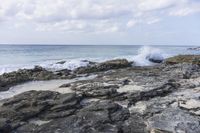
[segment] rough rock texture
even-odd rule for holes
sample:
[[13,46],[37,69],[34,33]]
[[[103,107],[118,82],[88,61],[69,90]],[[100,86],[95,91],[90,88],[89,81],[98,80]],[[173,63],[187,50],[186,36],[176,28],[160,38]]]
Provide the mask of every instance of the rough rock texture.
[[13,132],[16,133],[41,133],[45,132],[50,133],[117,133],[200,133],[200,67],[198,64],[189,62],[169,65],[164,63],[156,66],[151,66],[143,67],[135,66],[118,69],[112,68],[108,71],[103,71],[109,69],[102,69],[96,73],[97,77],[91,79],[67,83],[61,86],[72,90],[75,93],[62,94],[50,91],[32,91],[26,92],[1,102],[0,107],[0,132],[5,133]]
[[113,69],[117,69],[121,68],[130,67],[131,65],[132,64],[125,59],[115,59],[117,60],[112,60],[97,64],[92,66],[82,67],[79,68],[75,70],[75,73],[82,74],[87,73],[91,73],[96,72],[105,71]]
[[176,56],[166,59],[165,62],[167,64],[173,64],[184,63],[188,63],[200,65],[200,55],[180,55]]
[[77,109],[81,108],[80,102],[81,98],[81,97],[76,95],[75,93],[63,94],[62,95],[56,92],[46,91],[30,91],[21,94],[13,98],[6,100],[0,108],[0,131],[4,132],[13,130],[19,127],[24,125],[29,124],[28,121],[34,118],[36,118],[42,120],[48,120],[58,118],[62,118],[71,115],[75,113]]
[[33,69],[21,69],[17,71],[9,73],[6,73],[2,75],[0,75],[0,91],[5,91],[9,89],[9,87],[10,87],[17,84],[23,83],[27,81],[36,80],[47,80],[54,79],[67,78],[71,78],[70,71],[68,70],[64,70],[58,71],[55,73],[48,71],[41,67],[37,66]]

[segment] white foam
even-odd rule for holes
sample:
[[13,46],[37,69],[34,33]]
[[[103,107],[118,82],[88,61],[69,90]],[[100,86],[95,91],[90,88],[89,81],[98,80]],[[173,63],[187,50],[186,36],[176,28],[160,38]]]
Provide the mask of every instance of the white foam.
[[[143,47],[139,49],[137,54],[133,53],[133,55],[120,56],[113,58],[108,57],[108,58],[87,58],[88,59],[81,58],[73,59],[52,61],[38,62],[30,64],[25,64],[7,65],[0,65],[0,75],[4,73],[6,73],[19,70],[20,69],[32,69],[36,65],[40,66],[48,70],[53,71],[65,69],[73,70],[79,67],[84,66],[86,66],[90,63],[87,61],[86,60],[98,62],[102,62],[108,60],[123,58],[127,59],[129,61],[133,61],[139,66],[144,66],[153,65],[153,63],[148,60],[147,57],[149,57],[155,59],[162,59],[168,57],[168,55],[161,50],[157,48],[147,46],[143,46]],[[56,63],[60,61],[67,61],[63,64]]]
[[140,66],[144,66],[153,65],[153,63],[148,60],[148,58],[152,58],[156,60],[159,59],[157,60],[162,60],[167,57],[167,54],[163,53],[165,52],[161,50],[160,49],[148,46],[144,46],[138,50],[138,54],[137,55],[133,57],[133,61],[137,64],[136,65]]
[[87,66],[89,63],[88,61],[78,60],[80,59],[76,60],[74,60],[76,59],[67,61],[63,64],[55,63],[50,63],[52,64],[48,63],[39,65],[41,66],[49,70],[55,71],[53,70],[59,70],[66,69],[73,70],[79,67],[83,66]]
[[55,71],[65,69],[73,70],[79,67],[83,66],[87,66],[89,63],[90,62],[79,59],[72,59],[74,60],[69,60],[67,61],[63,64],[56,63],[60,61],[54,62],[56,61],[52,62],[44,62],[32,64],[24,64],[8,65],[0,65],[0,75],[4,73],[7,73],[19,70],[20,69],[32,69],[37,65],[42,67],[46,69],[51,71]]

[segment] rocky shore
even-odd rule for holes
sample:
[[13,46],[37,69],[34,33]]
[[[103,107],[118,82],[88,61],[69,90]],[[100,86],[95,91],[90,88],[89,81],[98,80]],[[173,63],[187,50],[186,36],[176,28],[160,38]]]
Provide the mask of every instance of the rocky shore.
[[4,74],[0,76],[0,91],[8,91],[11,86],[29,81],[57,79],[72,79],[76,77],[81,77],[91,75],[97,75],[94,79],[90,79],[63,84],[59,87],[71,89],[72,93],[60,93],[56,91],[28,91],[7,99],[0,101],[0,133],[200,133],[200,56],[196,55],[181,55],[175,57],[169,58],[153,66],[144,66],[146,67],[135,66],[133,62],[129,62],[124,59],[120,59],[108,61],[101,63],[92,63],[88,66],[78,68],[74,71],[66,70],[51,72],[39,67],[29,70],[26,69],[15,72]]

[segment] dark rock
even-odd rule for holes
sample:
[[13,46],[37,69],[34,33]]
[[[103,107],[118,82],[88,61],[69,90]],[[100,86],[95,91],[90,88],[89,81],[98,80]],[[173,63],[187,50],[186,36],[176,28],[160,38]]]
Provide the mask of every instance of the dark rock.
[[60,61],[55,64],[65,64],[67,62],[65,61]]
[[12,129],[10,123],[10,121],[6,119],[2,118],[0,118],[0,133],[7,133],[11,131]]
[[188,48],[188,50],[200,50],[200,47],[194,47],[192,48]]
[[112,60],[97,64],[98,65],[83,67],[77,68],[75,71],[75,73],[81,74],[90,73],[105,71],[113,69],[116,69],[130,67],[131,65],[132,64],[125,59],[115,59],[117,60]]
[[[62,70],[57,71],[54,73],[60,77],[65,78],[66,78],[73,75],[71,73],[71,70],[67,69],[64,69]],[[75,75],[72,76],[75,77]]]
[[123,133],[149,133],[147,129],[147,125],[145,124],[145,120],[138,114],[131,114],[131,116],[124,122],[122,127]]
[[164,61],[164,57],[161,55],[149,55],[145,58],[151,62],[156,63],[162,63]]
[[88,62],[88,65],[94,65],[98,63],[92,61],[86,60],[80,60],[83,62]]
[[61,94],[56,92],[46,91],[29,91],[16,96],[7,100],[3,104],[0,108],[0,120],[4,120],[4,121],[1,128],[7,127],[6,122],[10,121],[11,128],[12,130],[22,125],[21,124],[21,123],[25,123],[29,120],[35,118],[39,118],[43,120],[47,120],[52,119],[65,117],[74,114],[76,110],[80,108],[81,107],[80,103],[81,97],[77,96],[75,93]]
[[54,73],[50,71],[48,71],[43,68],[39,66],[35,66],[35,68],[33,69],[21,69],[17,71],[9,73],[5,73],[2,75],[0,75],[0,91],[6,91],[12,86],[29,81],[38,80],[42,80],[59,79],[65,79],[72,78],[76,77],[70,73],[72,71],[65,69],[66,70],[61,70]]
[[55,131],[59,133],[65,132],[72,133],[76,132],[77,133],[98,133],[102,132],[109,133],[117,133],[121,131],[121,127],[119,124],[124,121],[128,119],[130,115],[128,110],[119,106],[119,105],[109,101],[103,101],[99,102],[96,102],[86,107],[81,110],[75,115],[70,116],[65,118],[55,120],[49,123],[43,125],[39,128],[37,132],[41,133],[43,132],[50,133],[54,133]]

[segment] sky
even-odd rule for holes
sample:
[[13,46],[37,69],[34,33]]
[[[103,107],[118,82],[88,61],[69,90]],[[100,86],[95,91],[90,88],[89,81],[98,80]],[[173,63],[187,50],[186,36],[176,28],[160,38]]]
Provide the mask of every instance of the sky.
[[0,0],[0,44],[89,44],[104,45],[108,44],[123,45],[196,45],[200,46],[200,0]]

